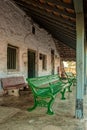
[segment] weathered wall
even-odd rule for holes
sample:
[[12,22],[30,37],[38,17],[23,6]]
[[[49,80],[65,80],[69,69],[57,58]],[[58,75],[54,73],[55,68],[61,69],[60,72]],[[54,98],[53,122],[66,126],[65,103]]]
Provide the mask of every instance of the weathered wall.
[[[9,0],[0,0],[0,78],[8,76],[17,75],[24,75],[24,77],[27,77],[27,64],[25,65],[22,58],[23,54],[26,53],[27,55],[27,50],[30,49],[35,50],[37,55],[36,64],[36,69],[37,75],[40,75],[51,74],[51,49],[54,49],[55,51],[55,55],[58,56],[59,56],[56,50],[55,44],[53,39],[44,29],[40,28],[39,27],[37,24],[33,23],[35,27],[35,35],[32,34],[32,22],[31,18],[30,18],[11,1]],[[10,44],[19,47],[19,68],[17,71],[9,72],[8,73],[7,66],[7,45]],[[41,62],[38,55],[40,53],[42,53],[47,55],[47,70],[43,71],[42,72],[41,66]],[[57,68],[59,65],[59,60],[56,56],[55,61],[55,73],[57,73]]]

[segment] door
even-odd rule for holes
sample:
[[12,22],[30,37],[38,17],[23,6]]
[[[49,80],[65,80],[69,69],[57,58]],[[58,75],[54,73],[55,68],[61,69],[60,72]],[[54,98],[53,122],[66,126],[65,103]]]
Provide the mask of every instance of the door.
[[51,50],[51,74],[54,74],[54,50]]
[[30,50],[28,52],[28,77],[31,78],[35,77],[35,52]]

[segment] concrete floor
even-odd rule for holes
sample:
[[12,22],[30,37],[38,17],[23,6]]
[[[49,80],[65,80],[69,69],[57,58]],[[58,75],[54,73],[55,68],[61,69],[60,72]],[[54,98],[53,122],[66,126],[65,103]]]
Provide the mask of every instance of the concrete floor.
[[32,106],[33,104],[33,98],[31,93],[28,92],[30,91],[21,91],[21,92],[19,97],[12,96],[8,96],[8,95],[0,97],[0,130],[87,130],[87,110],[87,100],[86,102],[87,97],[85,95],[84,100],[84,119],[78,120],[80,119],[76,119],[74,115],[75,115],[75,87],[72,87],[73,90],[72,93],[66,93],[66,100],[60,100],[60,94],[58,95],[57,96],[53,105],[53,109],[55,112],[55,114],[53,115],[47,115],[46,112],[47,109],[46,108],[42,108],[38,107],[34,110],[32,112],[28,112],[27,109],[27,108]]

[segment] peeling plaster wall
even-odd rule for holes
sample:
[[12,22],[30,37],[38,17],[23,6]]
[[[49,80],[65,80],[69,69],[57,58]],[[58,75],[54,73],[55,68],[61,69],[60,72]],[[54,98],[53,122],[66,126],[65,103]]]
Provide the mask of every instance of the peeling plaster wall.
[[[38,76],[43,75],[51,74],[51,49],[54,49],[55,51],[55,55],[59,56],[56,50],[55,44],[53,39],[51,35],[43,29],[38,26],[37,24],[33,23],[35,27],[35,34],[36,35],[32,34],[32,21],[30,17],[29,17],[12,2],[12,0],[0,0],[0,78],[9,76],[20,75],[24,75],[25,79],[27,76],[27,72],[28,70],[27,65],[28,64],[24,65],[23,59],[22,57],[25,52],[27,54],[28,49],[30,49],[35,50],[37,55],[36,64],[36,71]],[[19,48],[19,67],[18,71],[8,72],[7,67],[7,45],[10,44]],[[39,59],[39,53],[42,53],[47,55],[47,70],[43,71],[42,70],[41,62]],[[57,68],[60,64],[59,59],[55,58],[55,73],[57,73]]]

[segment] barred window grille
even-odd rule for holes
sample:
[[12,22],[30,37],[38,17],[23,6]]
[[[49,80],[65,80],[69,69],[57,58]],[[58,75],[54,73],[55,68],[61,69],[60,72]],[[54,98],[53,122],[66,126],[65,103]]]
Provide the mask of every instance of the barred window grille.
[[17,48],[12,46],[9,46],[8,44],[7,51],[7,69],[17,69]]

